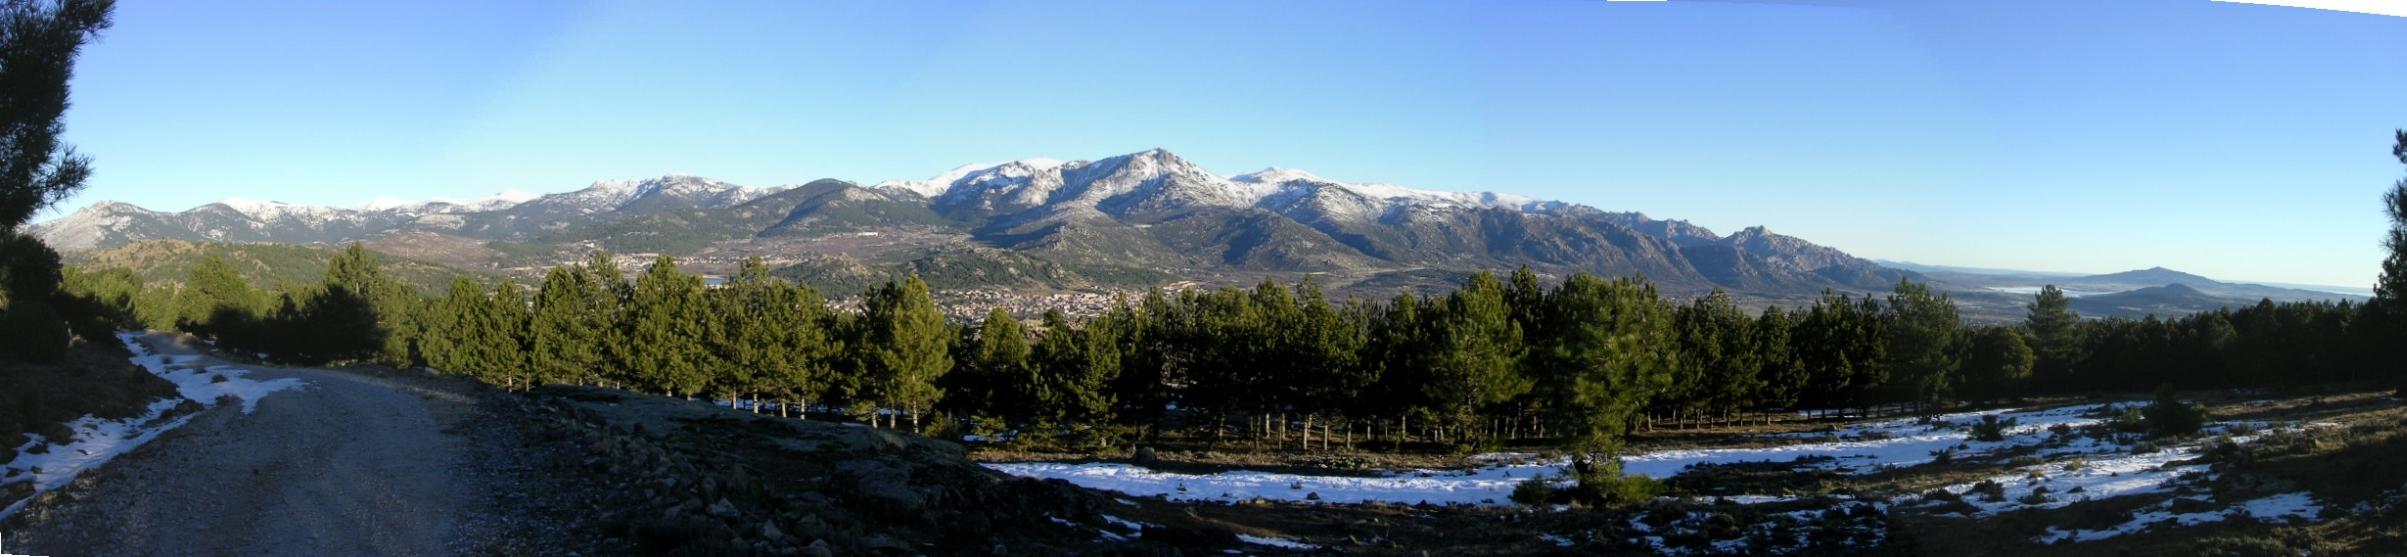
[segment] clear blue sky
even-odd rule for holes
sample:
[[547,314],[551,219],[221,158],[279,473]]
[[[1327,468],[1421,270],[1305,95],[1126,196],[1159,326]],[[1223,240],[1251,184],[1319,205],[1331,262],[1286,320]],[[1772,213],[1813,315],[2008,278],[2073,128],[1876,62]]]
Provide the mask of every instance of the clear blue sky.
[[2387,153],[2392,129],[2407,126],[2407,18],[2186,0],[2012,3],[1827,1],[1171,2],[192,2],[135,0],[80,63],[68,135],[100,168],[88,191],[48,216],[108,198],[171,211],[230,196],[349,206],[376,197],[476,196],[501,190],[568,191],[599,180],[691,173],[752,185],[926,177],[961,163],[1039,156],[1085,160],[1162,146],[1223,174],[1286,165],[1341,180],[1382,181],[1432,189],[1506,191],[1693,221],[1724,233],[1755,224],[1870,257],[1956,265],[2093,273],[2161,265],[2221,278],[2367,286],[2378,272],[2381,192],[2407,172]]

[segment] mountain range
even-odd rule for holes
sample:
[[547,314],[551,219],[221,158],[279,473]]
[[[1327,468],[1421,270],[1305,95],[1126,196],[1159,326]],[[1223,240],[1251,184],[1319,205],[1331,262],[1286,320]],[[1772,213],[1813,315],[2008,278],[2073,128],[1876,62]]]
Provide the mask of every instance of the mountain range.
[[602,182],[572,192],[416,203],[386,200],[347,209],[231,199],[172,213],[107,201],[32,227],[32,232],[63,252],[86,252],[157,240],[290,244],[368,243],[374,249],[466,269],[525,270],[578,259],[595,248],[630,254],[666,253],[690,259],[707,270],[753,254],[769,259],[793,277],[834,282],[913,271],[960,286],[1098,287],[1291,273],[1323,273],[1343,281],[1446,276],[1527,265],[1548,274],[1584,271],[1614,276],[1640,274],[1677,292],[1719,288],[1778,297],[1824,290],[1883,290],[1912,274],[1757,226],[1724,235],[1681,221],[1506,194],[1446,192],[1324,179],[1305,171],[1276,168],[1238,175],[1218,175],[1167,151],[1158,149],[1088,161],[1037,159],[966,165],[925,180],[894,180],[865,185],[828,178],[794,186],[752,188],[689,175]]

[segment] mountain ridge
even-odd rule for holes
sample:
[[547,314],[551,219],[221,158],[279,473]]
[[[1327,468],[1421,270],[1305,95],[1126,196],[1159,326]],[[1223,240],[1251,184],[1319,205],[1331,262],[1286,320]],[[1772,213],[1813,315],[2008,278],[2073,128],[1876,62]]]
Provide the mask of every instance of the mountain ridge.
[[711,257],[750,254],[795,261],[825,254],[854,267],[868,261],[895,266],[944,253],[982,253],[969,248],[1001,248],[1100,276],[1174,276],[1184,273],[1327,272],[1369,274],[1427,269],[1464,270],[1531,266],[1552,274],[1587,271],[1607,275],[1639,274],[1678,287],[1800,294],[1828,288],[1877,291],[1915,273],[1893,269],[1818,244],[1753,226],[1724,236],[1686,222],[1496,192],[1453,192],[1331,180],[1302,170],[1281,168],[1231,175],[1216,174],[1165,149],[1154,149],[1093,160],[1026,159],[956,167],[925,181],[887,180],[867,186],[837,179],[757,189],[692,175],[600,181],[574,191],[457,203],[386,201],[349,209],[267,202],[212,203],[171,214],[108,201],[32,227],[32,232],[66,252],[100,249],[147,240],[304,244],[411,239],[422,252],[437,246],[478,245],[504,259],[443,261],[462,268],[532,266],[571,261],[590,249]]

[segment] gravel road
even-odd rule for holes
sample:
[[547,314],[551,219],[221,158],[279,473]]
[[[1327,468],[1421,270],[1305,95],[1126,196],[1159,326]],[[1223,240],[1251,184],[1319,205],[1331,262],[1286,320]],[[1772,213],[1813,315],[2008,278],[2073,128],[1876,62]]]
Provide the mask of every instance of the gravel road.
[[[279,368],[210,358],[199,365],[235,365],[250,369],[252,379],[297,378],[307,383],[302,390],[272,394],[247,416],[237,404],[221,404],[198,415],[191,422],[89,475],[25,512],[23,530],[8,536],[7,552],[43,555],[430,555],[484,554],[523,548],[528,539],[506,539],[554,529],[511,524],[530,514],[513,508],[528,486],[503,484],[536,468],[517,464],[485,436],[507,426],[491,416],[474,389],[419,373]],[[158,354],[202,354],[165,334],[141,339]]]

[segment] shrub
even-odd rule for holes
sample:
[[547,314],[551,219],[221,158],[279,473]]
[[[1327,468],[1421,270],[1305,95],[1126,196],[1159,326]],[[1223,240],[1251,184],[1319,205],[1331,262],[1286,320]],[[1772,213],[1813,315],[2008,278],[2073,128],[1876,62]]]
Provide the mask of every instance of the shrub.
[[2016,424],[2017,420],[2011,418],[2002,420],[1996,415],[1983,415],[1981,422],[1972,425],[1972,439],[1988,442],[1999,442],[2004,441],[2006,432],[2012,429]]
[[2005,500],[2005,491],[2003,485],[1993,480],[1984,480],[1971,487],[1970,492],[1982,494],[1985,501],[1994,502],[2001,502]]
[[20,300],[11,304],[4,312],[0,312],[0,338],[8,339],[6,343],[0,343],[0,359],[45,363],[55,363],[65,359],[71,338],[67,325],[48,305],[34,301]]
[[1527,479],[1517,484],[1509,498],[1515,503],[1527,506],[1536,506],[1545,504],[1551,501],[1554,495],[1554,488],[1546,477],[1540,476]]
[[2171,389],[2160,389],[2155,402],[2145,409],[2143,413],[2150,434],[2158,436],[2169,436],[2188,435],[2197,433],[2204,424],[2207,417],[2204,409],[2200,406],[2183,402],[2174,398]]
[[1618,470],[1590,472],[1581,476],[1575,498],[1584,503],[1601,506],[1619,503],[1636,503],[1650,500],[1663,490],[1663,484],[1649,477],[1621,475]]
[[2147,433],[2148,427],[2143,412],[2138,408],[2127,408],[2108,421],[2107,426],[2114,431],[2125,433]]

